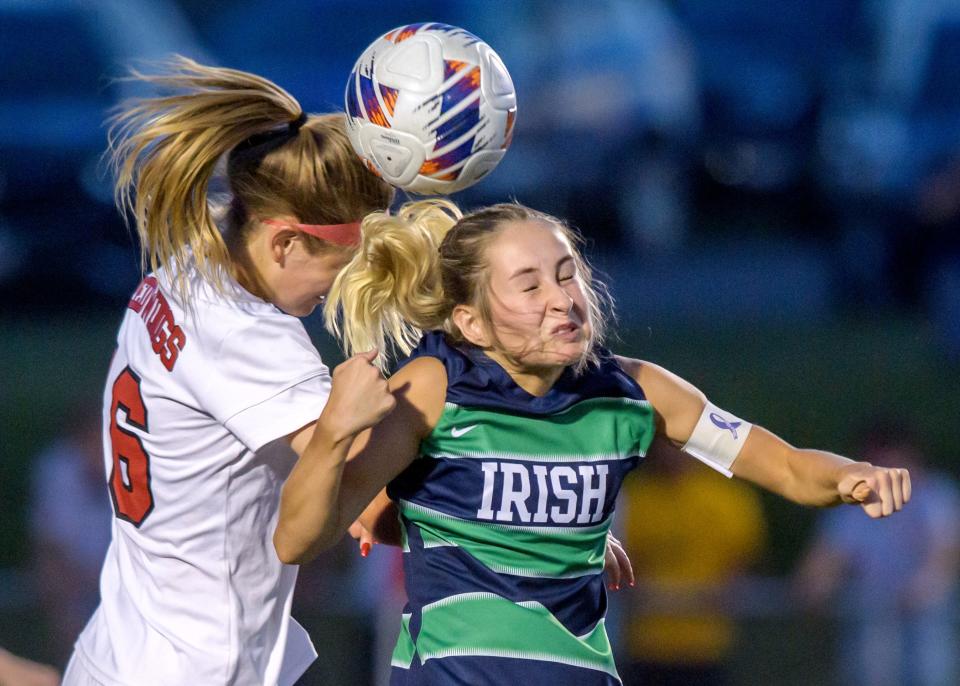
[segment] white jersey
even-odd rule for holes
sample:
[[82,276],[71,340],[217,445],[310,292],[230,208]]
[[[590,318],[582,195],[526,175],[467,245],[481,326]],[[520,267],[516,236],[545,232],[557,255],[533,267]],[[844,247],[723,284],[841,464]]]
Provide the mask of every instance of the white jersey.
[[105,466],[114,510],[112,538],[101,575],[101,604],[76,643],[75,657],[93,678],[109,686],[293,684],[317,655],[306,633],[289,615],[297,567],[281,564],[271,543],[279,508],[280,489],[297,457],[283,437],[317,419],[328,397],[331,377],[300,321],[232,284],[226,298],[193,273],[189,282],[191,308],[184,310],[162,270],[142,282],[128,304],[104,393]]

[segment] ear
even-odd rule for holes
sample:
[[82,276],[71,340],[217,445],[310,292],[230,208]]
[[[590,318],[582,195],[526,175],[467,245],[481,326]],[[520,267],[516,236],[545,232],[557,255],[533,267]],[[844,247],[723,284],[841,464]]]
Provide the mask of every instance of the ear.
[[279,228],[274,230],[268,238],[269,244],[269,250],[273,261],[282,267],[290,254],[298,237],[297,232],[286,228]]
[[483,348],[490,347],[491,342],[486,325],[477,309],[472,306],[459,304],[454,307],[451,316],[455,324],[465,339],[476,346]]

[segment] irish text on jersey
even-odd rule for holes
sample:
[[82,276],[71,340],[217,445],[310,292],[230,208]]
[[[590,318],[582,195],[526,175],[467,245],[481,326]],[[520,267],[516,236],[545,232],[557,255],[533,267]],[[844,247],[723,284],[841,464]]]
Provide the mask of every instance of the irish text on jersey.
[[[577,524],[597,523],[604,518],[609,468],[606,464],[571,466],[526,465],[504,462],[481,462],[484,480],[481,506],[477,512],[477,519],[504,522],[570,524],[576,519]],[[494,509],[497,494],[499,494],[499,508]],[[536,487],[535,492],[530,488],[533,483]]]
[[170,306],[161,291],[155,277],[147,276],[139,285],[128,304],[129,308],[140,315],[145,324],[151,340],[152,348],[168,371],[172,371],[176,363],[180,351],[182,351],[186,343],[186,337],[183,331],[175,322]]

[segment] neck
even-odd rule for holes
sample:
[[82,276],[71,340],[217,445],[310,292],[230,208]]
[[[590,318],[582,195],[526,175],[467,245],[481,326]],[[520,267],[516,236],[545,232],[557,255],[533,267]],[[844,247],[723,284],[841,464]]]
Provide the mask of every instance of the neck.
[[553,386],[562,374],[565,366],[526,368],[520,367],[497,351],[486,349],[484,354],[498,363],[518,386],[531,395],[539,397],[545,395]]
[[227,241],[228,249],[231,259],[231,274],[241,287],[258,298],[269,301],[269,291],[261,276],[250,250],[249,245],[240,241]]

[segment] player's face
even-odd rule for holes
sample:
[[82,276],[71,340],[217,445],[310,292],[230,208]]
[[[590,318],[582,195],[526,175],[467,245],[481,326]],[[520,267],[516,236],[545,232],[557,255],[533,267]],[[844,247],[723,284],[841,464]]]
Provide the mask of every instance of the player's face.
[[299,317],[309,316],[317,306],[321,304],[328,293],[337,275],[351,258],[350,254],[343,251],[327,252],[312,254],[308,252],[300,240],[296,240],[285,258],[282,268],[274,272],[273,293],[272,303],[288,314]]
[[528,369],[562,367],[578,362],[587,351],[591,330],[582,275],[578,273],[571,245],[556,226],[537,221],[526,221],[507,224],[488,248],[490,276],[489,289],[490,311],[495,337],[502,351]]

